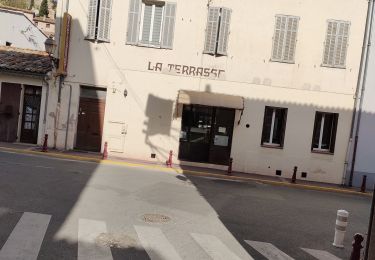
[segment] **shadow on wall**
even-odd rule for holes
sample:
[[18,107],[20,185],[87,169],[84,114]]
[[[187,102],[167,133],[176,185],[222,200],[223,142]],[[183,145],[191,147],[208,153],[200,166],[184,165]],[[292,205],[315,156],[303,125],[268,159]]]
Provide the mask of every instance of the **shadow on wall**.
[[[231,155],[234,159],[234,164],[243,165],[242,171],[250,171],[254,173],[267,169],[267,174],[275,174],[276,170],[284,172],[291,172],[294,166],[298,166],[300,172],[304,172],[309,176],[320,176],[324,178],[335,175],[342,177],[342,172],[331,173],[330,170],[338,167],[343,168],[350,130],[351,111],[342,107],[326,106],[318,106],[311,104],[303,104],[299,102],[284,102],[268,99],[263,100],[246,98],[245,103],[245,109],[243,115],[237,110],[235,121]],[[172,127],[172,121],[181,118],[183,106],[178,104],[173,100],[164,99],[150,94],[147,101],[145,114],[147,118],[145,125],[145,143],[154,153],[162,156],[160,162],[164,163],[168,158],[170,142],[179,143],[178,137],[181,129],[176,127]],[[338,113],[338,120],[336,141],[334,147],[334,154],[320,154],[311,152],[315,117],[317,112]],[[288,109],[283,149],[262,148],[261,145],[265,106]],[[368,174],[367,189],[372,189],[375,182],[375,174]],[[354,183],[359,186],[362,179],[360,174],[355,174]],[[208,84],[205,91],[212,92],[212,87]],[[375,115],[368,114],[371,118],[375,119]],[[323,164],[311,162],[318,162],[319,157]],[[213,136],[208,138],[213,142]],[[301,164],[310,166],[304,168]],[[160,138],[151,138],[160,135]],[[173,151],[176,156],[178,151]],[[327,164],[332,166],[327,169]]]

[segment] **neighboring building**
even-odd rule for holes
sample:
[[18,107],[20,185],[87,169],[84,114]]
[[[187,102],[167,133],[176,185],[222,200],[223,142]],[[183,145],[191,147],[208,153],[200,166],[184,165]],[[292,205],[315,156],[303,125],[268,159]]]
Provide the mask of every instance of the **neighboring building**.
[[[60,148],[101,151],[107,141],[110,155],[128,158],[165,162],[171,149],[174,153],[174,162],[184,165],[192,165],[225,169],[230,157],[234,158],[233,167],[236,171],[291,177],[294,166],[298,166],[298,178],[331,183],[342,183],[346,151],[349,137],[354,94],[358,75],[367,7],[366,1],[350,0],[283,1],[239,0],[188,1],[176,0],[172,2],[131,0],[70,1],[67,12],[73,16],[69,53],[68,70],[62,89],[62,98],[57,122],[47,124],[47,133],[55,137],[53,144]],[[66,11],[66,2],[58,1],[57,15]],[[56,111],[56,101],[49,103],[49,111]],[[50,99],[55,101],[58,90],[51,90]]]
[[0,46],[10,46],[18,48],[28,49],[35,50],[44,51],[44,43],[47,38],[47,36],[33,24],[30,12],[23,10],[18,10],[14,8],[8,8],[0,7],[0,22],[1,26],[0,35]]
[[8,47],[0,47],[0,142],[17,142],[37,144],[42,144],[43,140],[47,116],[46,113],[47,96],[49,83],[45,81],[47,73],[52,70],[50,58],[45,52]]
[[[359,98],[359,107],[354,126],[354,137],[357,132],[358,142],[353,175],[353,186],[361,187],[363,176],[367,175],[367,189],[374,189],[375,179],[375,101],[375,74],[373,73],[375,70],[375,48],[374,44],[375,40],[375,25],[373,22],[369,35],[370,38],[369,45],[366,41],[365,46],[369,46],[368,50],[368,60],[364,59],[363,62],[363,69],[365,76],[363,74],[360,87],[363,88],[363,96],[361,96],[359,92],[359,97],[363,99],[361,103]],[[350,170],[352,169],[351,164],[352,160],[350,160],[348,170],[348,181],[350,178]],[[352,148],[355,144],[355,137],[353,143]],[[371,19],[373,19],[374,13],[373,15]]]
[[45,34],[49,37],[51,36],[54,37],[55,33],[55,19],[44,17],[34,17],[33,20],[35,25]]

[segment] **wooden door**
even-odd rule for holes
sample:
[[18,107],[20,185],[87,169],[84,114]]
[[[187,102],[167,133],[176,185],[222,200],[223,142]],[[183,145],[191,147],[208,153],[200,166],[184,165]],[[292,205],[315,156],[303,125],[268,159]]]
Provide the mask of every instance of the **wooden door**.
[[31,143],[35,144],[37,143],[39,124],[40,112],[41,100],[42,88],[38,86],[25,86],[24,95],[22,119],[21,132],[21,136],[20,141],[24,143]]
[[[97,95],[97,92],[103,90],[86,89],[80,93],[85,93],[85,95],[81,95],[80,100],[78,119],[77,133],[76,146],[77,149],[87,151],[100,152],[103,132],[103,128],[105,108],[105,99],[98,98],[104,95],[103,94]],[[90,92],[92,91],[96,92],[95,95]]]
[[19,110],[21,90],[21,84],[6,83],[2,83],[1,87],[0,96],[0,141],[7,142],[13,142],[17,141],[17,137],[19,114]]

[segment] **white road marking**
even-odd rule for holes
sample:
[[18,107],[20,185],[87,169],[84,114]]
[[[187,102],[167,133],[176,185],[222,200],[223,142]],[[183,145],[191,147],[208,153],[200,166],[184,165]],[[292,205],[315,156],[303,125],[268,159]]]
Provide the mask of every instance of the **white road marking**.
[[135,226],[136,231],[138,235],[140,241],[142,245],[152,260],[158,259],[169,260],[177,260],[182,259],[176,251],[159,228],[155,228],[143,226]]
[[106,223],[102,221],[91,220],[87,219],[79,219],[78,236],[78,260],[111,260],[113,259],[111,251],[109,246],[99,244],[97,240],[101,234],[107,233]]
[[322,260],[342,260],[342,259],[335,256],[326,251],[310,249],[304,248],[300,248],[317,259]]
[[[191,234],[194,239],[205,251],[212,259],[217,260],[225,260],[229,259],[234,260],[241,260],[238,256],[233,253],[223,242],[216,237],[212,235],[209,235],[193,233]],[[252,259],[251,256],[250,259]]]
[[295,260],[283,252],[273,245],[269,243],[254,241],[245,240],[246,244],[247,243],[265,257],[270,260]]
[[0,252],[0,260],[33,260],[37,259],[41,245],[51,218],[51,216],[49,215],[40,214],[25,212],[10,235],[8,239],[2,248]]

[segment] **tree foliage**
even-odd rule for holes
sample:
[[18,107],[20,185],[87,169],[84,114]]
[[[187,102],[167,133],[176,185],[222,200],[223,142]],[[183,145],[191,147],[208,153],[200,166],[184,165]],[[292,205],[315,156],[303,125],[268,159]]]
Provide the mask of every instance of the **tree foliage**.
[[48,2],[47,0],[43,0],[40,6],[39,12],[39,16],[47,16],[47,18],[49,13],[48,6]]
[[26,9],[29,7],[27,1],[25,0],[0,0],[0,4],[7,6],[13,7],[17,8]]

